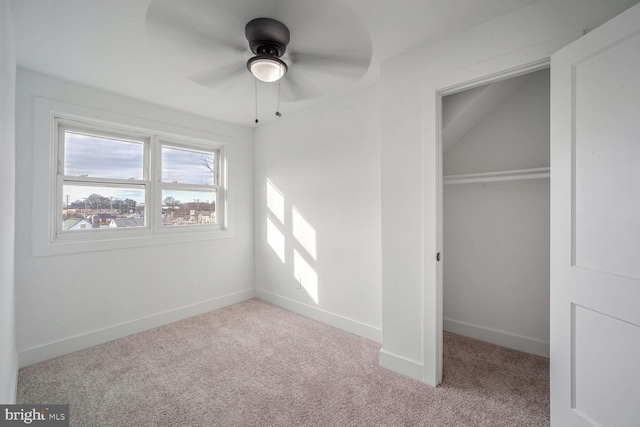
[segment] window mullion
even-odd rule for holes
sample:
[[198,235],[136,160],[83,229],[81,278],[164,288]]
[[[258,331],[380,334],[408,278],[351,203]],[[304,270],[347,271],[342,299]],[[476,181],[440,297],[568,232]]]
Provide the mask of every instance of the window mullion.
[[216,210],[220,205],[219,216],[217,215],[218,223],[223,229],[227,229],[229,225],[228,219],[229,215],[228,207],[229,203],[228,196],[228,174],[227,153],[226,146],[223,146],[218,150],[219,156],[218,184],[220,188],[216,193],[217,200],[216,201]]
[[54,151],[55,158],[54,171],[55,187],[53,194],[54,215],[49,223],[50,230],[49,235],[50,240],[55,239],[62,230],[63,218],[62,214],[63,198],[63,176],[64,172],[63,168],[64,152],[64,131],[63,127],[59,125],[57,121],[54,121],[56,134],[56,142],[54,146]]
[[64,169],[63,165],[64,161],[65,149],[64,139],[65,139],[64,133],[64,129],[61,125],[57,129],[57,133],[56,154],[55,175],[64,175]]
[[152,135],[148,141],[146,162],[145,167],[145,172],[147,175],[149,181],[149,185],[147,195],[147,201],[148,205],[145,210],[152,232],[157,232],[160,222],[161,208],[159,208],[160,202],[160,197],[158,185],[160,164],[158,139],[156,135]]
[[221,187],[217,185],[191,184],[176,183],[160,182],[161,188],[165,190],[188,191],[215,191]]
[[59,175],[63,180],[64,182],[69,183],[80,185],[84,185],[95,184],[99,186],[108,185],[110,184],[114,186],[125,187],[131,186],[132,187],[144,185],[148,185],[149,181],[147,180],[121,179],[109,178],[87,177],[83,177],[64,175]]
[[62,214],[63,210],[64,202],[63,186],[64,182],[63,176],[59,175],[56,178],[56,188],[55,209],[54,207],[56,213],[52,231],[53,237],[58,236],[62,230],[63,218]]

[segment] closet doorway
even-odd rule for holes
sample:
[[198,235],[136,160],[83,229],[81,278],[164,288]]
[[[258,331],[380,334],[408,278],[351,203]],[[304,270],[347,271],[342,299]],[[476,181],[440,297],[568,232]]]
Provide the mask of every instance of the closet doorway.
[[443,330],[509,348],[549,358],[549,213],[549,110],[550,74],[547,68],[444,96],[442,100],[442,218]]

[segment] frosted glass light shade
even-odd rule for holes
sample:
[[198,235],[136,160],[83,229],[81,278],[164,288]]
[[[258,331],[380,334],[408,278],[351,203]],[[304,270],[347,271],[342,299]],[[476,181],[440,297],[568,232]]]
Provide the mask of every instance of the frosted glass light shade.
[[266,56],[257,56],[250,59],[247,64],[247,67],[251,73],[253,75],[258,79],[264,82],[275,82],[284,76],[287,72],[287,67],[285,63],[278,58]]

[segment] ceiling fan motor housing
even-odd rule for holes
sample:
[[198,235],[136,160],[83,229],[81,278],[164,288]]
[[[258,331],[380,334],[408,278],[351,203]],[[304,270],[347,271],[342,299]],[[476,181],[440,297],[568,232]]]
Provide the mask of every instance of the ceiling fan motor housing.
[[290,40],[290,33],[287,27],[279,21],[269,18],[256,18],[249,22],[245,28],[245,34],[252,52],[257,55],[264,55],[273,56],[277,58],[281,57],[286,52],[286,47]]

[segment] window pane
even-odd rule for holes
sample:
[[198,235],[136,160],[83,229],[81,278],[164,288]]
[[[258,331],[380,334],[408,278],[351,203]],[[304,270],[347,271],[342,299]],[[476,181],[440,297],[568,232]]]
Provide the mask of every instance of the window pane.
[[145,227],[145,188],[135,187],[126,188],[121,187],[72,185],[66,184],[63,187],[63,207],[62,212],[63,230],[83,230],[131,227]]
[[217,157],[215,152],[206,152],[192,151],[174,148],[162,147],[162,182],[194,184],[201,185],[214,185],[217,183],[215,178]]
[[162,209],[163,226],[178,226],[200,224],[216,224],[215,204],[216,196],[216,191],[185,191],[163,190],[162,195],[163,204]]
[[93,136],[65,130],[64,169],[64,174],[70,176],[84,176],[121,179],[143,179],[143,166],[144,146],[142,142],[127,141],[111,138]]

